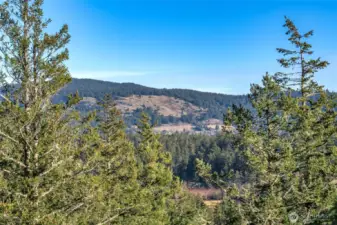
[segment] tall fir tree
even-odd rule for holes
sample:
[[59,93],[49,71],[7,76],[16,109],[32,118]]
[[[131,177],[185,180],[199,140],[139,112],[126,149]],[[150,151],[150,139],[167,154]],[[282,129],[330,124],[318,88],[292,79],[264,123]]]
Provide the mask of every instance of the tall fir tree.
[[92,171],[92,166],[97,157],[92,153],[94,149],[90,146],[84,145],[82,141],[88,129],[88,124],[92,118],[88,117],[80,120],[77,112],[71,110],[72,106],[80,101],[79,93],[69,96],[67,104],[53,105],[50,100],[56,92],[72,79],[64,63],[68,58],[68,51],[65,47],[69,40],[68,28],[65,24],[58,33],[51,35],[44,32],[51,20],[43,20],[42,0],[9,0],[3,2],[0,7],[1,22],[0,27],[1,32],[0,47],[2,68],[1,73],[2,87],[7,93],[2,92],[2,99],[0,107],[1,116],[0,121],[0,190],[1,212],[0,219],[1,223],[10,224],[50,224],[75,223],[78,219],[83,218],[86,213],[90,214],[89,209],[97,202],[95,192],[98,186],[92,181],[93,175],[87,171]]
[[[337,131],[336,116],[337,96],[327,91],[314,80],[315,73],[327,67],[329,63],[319,58],[314,59],[310,57],[313,53],[312,47],[307,41],[313,34],[313,30],[302,35],[294,24],[290,19],[286,18],[285,26],[287,30],[286,34],[289,35],[289,41],[294,46],[294,50],[276,49],[285,56],[278,60],[282,66],[286,68],[293,67],[293,72],[287,74],[283,73],[284,83],[278,80],[280,73],[274,76],[276,81],[286,88],[288,96],[281,102],[282,108],[287,120],[287,124],[283,129],[290,135],[287,139],[292,150],[294,168],[290,171],[293,175],[286,179],[288,184],[284,187],[287,191],[284,197],[288,211],[293,211],[300,216],[299,222],[303,222],[320,223],[320,218],[327,217],[329,210],[337,197],[337,189],[336,185],[337,173],[337,163],[335,159],[337,155],[336,143]],[[300,96],[293,98],[289,98],[296,95],[299,91]],[[295,91],[289,89],[295,84]]]
[[97,211],[97,206],[107,205],[112,209],[119,209],[108,201],[99,198],[101,193],[105,193],[99,182],[105,174],[101,173],[96,174],[97,166],[100,162],[99,146],[102,146],[99,134],[90,124],[95,117],[93,113],[81,119],[72,106],[80,101],[79,93],[70,96],[65,104],[53,105],[50,98],[72,79],[64,62],[68,57],[68,51],[65,47],[70,39],[67,25],[63,26],[60,31],[52,35],[44,32],[51,20],[43,20],[42,0],[7,0],[0,5],[0,13],[1,19],[0,28],[1,32],[0,47],[2,71],[1,76],[0,132],[0,224],[76,224],[80,222],[86,223],[92,218],[96,218],[98,222],[104,222],[105,217],[115,215],[120,212],[108,210],[99,218],[93,213]]
[[[71,116],[65,114],[64,106],[50,104],[50,97],[70,80],[70,76],[64,61],[68,59],[68,50],[64,47],[70,40],[68,28],[65,24],[57,34],[51,35],[43,32],[51,20],[43,20],[42,1],[38,0],[34,1],[11,0],[2,2],[0,6],[1,25],[0,23],[1,36],[0,40],[2,89],[7,88],[8,94],[2,94],[0,128],[1,141],[0,145],[1,163],[0,175],[1,179],[1,209],[1,223],[13,224],[18,223],[37,224],[43,221],[68,215],[75,211],[82,198],[80,191],[72,194],[65,190],[70,187],[73,178],[71,172],[76,169],[76,157],[78,153],[74,147],[74,143],[69,137],[76,134],[76,129],[71,130],[67,125]],[[62,193],[62,198],[55,197]]]
[[[314,76],[317,71],[326,67],[328,62],[317,59],[308,59],[312,54],[311,45],[305,41],[313,34],[312,30],[302,36],[292,21],[286,18],[285,26],[290,43],[294,45],[294,50],[276,49],[286,57],[278,60],[283,67],[292,69],[291,73],[278,73],[273,76],[267,75],[263,77],[262,85],[252,85],[249,99],[255,111],[252,112],[242,107],[234,107],[225,115],[225,126],[235,126],[236,133],[230,134],[239,137],[236,148],[244,151],[247,162],[255,175],[249,183],[239,188],[235,185],[229,184],[222,185],[226,193],[223,204],[220,206],[227,216],[217,223],[222,224],[316,224],[331,223],[331,221],[323,221],[322,218],[327,218],[337,196],[336,178],[337,170],[336,158],[337,154],[336,147],[337,128],[336,119],[336,96],[326,91],[314,80]],[[217,180],[208,174],[210,167],[199,162],[200,172],[211,180]]]
[[138,160],[139,172],[139,182],[143,189],[144,198],[148,200],[150,204],[150,206],[145,213],[147,214],[147,224],[168,224],[169,220],[168,209],[166,206],[172,194],[173,176],[170,168],[171,164],[171,159],[170,155],[162,150],[161,144],[159,141],[159,136],[153,132],[149,116],[143,113],[139,122],[138,129],[139,127],[140,142],[136,150],[136,156]]
[[[88,184],[91,188],[91,192],[94,197],[93,203],[88,208],[89,213],[80,217],[77,223],[108,224],[139,224],[143,219],[143,211],[148,209],[148,205],[139,196],[141,189],[137,179],[138,171],[135,155],[134,147],[127,138],[124,129],[124,125],[121,112],[117,108],[108,94],[100,104],[102,110],[98,111],[97,115],[93,115],[98,123],[98,127],[88,124],[80,138],[81,143],[89,148],[91,151],[82,156],[86,159],[88,157],[96,159],[89,162],[91,170],[86,172],[92,173],[90,182]],[[87,155],[94,154],[94,156]]]

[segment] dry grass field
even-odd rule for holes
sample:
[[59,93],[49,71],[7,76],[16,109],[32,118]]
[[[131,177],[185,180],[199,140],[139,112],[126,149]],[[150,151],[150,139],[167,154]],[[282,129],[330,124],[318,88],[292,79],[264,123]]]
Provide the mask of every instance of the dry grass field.
[[205,205],[210,208],[214,208],[222,202],[221,200],[204,200]]
[[167,124],[156,127],[154,127],[154,131],[157,132],[161,132],[165,131],[170,132],[188,132],[193,130],[193,126],[190,124],[184,123],[180,123],[182,124]]
[[210,208],[214,208],[223,201],[219,199],[223,198],[222,197],[221,191],[219,189],[213,188],[188,188],[188,191],[194,195],[201,197],[206,206]]
[[221,199],[221,191],[220,189],[212,188],[188,188],[188,191],[193,194],[203,198],[203,199],[208,200],[216,200]]
[[138,108],[149,107],[155,110],[158,110],[158,113],[164,116],[170,116],[179,117],[183,114],[191,114],[197,115],[206,110],[185,101],[171,97],[165,96],[156,96],[144,95],[140,96],[136,95],[131,96],[122,98],[116,101],[118,107],[122,112],[133,111]]

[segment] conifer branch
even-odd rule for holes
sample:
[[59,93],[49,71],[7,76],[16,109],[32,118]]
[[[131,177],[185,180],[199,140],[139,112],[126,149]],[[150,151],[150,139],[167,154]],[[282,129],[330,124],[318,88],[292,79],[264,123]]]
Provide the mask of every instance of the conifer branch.
[[4,132],[0,130],[0,135],[6,138],[11,140],[12,141],[18,144],[19,144],[19,141],[18,141],[5,133]]
[[11,157],[4,153],[5,152],[0,151],[0,155],[1,154],[5,157],[4,159],[15,163],[21,167],[26,168],[28,167],[23,163]]

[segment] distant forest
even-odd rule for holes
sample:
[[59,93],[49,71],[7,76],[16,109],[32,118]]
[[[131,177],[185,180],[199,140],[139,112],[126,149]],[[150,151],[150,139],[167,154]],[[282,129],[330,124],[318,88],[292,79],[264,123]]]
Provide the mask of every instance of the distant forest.
[[[53,98],[54,102],[65,102],[68,95],[78,91],[81,97],[90,97],[95,98],[98,100],[102,100],[106,94],[110,94],[116,99],[133,95],[153,95],[158,96],[163,95],[184,100],[197,106],[208,109],[208,111],[197,118],[190,115],[185,115],[180,118],[166,117],[157,115],[155,111],[150,109],[146,109],[147,113],[154,119],[155,117],[159,124],[163,123],[184,122],[192,123],[196,121],[202,121],[210,118],[214,118],[222,120],[224,114],[227,108],[233,104],[240,105],[240,104],[246,107],[250,107],[249,101],[246,95],[231,95],[203,92],[185,89],[160,89],[152,88],[132,83],[119,83],[88,79],[73,79],[72,82],[59,91],[59,93]],[[140,113],[135,111],[135,115],[125,122],[131,124],[138,119],[137,115]],[[84,105],[82,110],[85,110]]]
[[175,175],[186,181],[193,181],[200,184],[205,184],[204,180],[197,175],[196,159],[201,159],[205,162],[211,165],[212,171],[221,174],[231,174],[224,179],[228,182],[243,183],[247,182],[253,174],[249,172],[249,169],[244,158],[243,152],[233,146],[236,139],[225,134],[221,134],[216,136],[180,134],[176,133],[177,134],[165,135],[161,135],[160,141],[161,141],[164,150],[170,152],[172,159],[172,168]]

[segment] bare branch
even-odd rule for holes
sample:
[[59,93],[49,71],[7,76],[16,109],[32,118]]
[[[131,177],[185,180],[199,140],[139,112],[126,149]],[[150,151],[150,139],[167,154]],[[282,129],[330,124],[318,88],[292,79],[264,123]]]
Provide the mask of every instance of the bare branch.
[[70,214],[84,205],[84,203],[80,203],[76,205],[67,211],[68,216]]
[[4,99],[9,102],[11,102],[8,98],[0,93],[0,97]]
[[115,215],[109,218],[102,222],[97,224],[98,225],[103,225],[108,223],[112,221],[118,217],[119,215],[120,217],[120,214],[116,214],[118,215]]
[[41,174],[40,175],[40,176],[44,176],[46,175],[53,170],[59,166],[66,161],[70,160],[74,157],[70,157],[65,160],[62,160],[58,162],[57,163],[52,165],[51,168]]
[[12,141],[18,144],[20,142],[16,140],[2,131],[0,129],[0,135],[11,140]]
[[8,156],[8,155],[1,151],[0,150],[0,154],[4,156],[5,157],[4,159],[15,163],[20,166],[24,168],[27,168],[27,166],[23,163],[13,158]]

